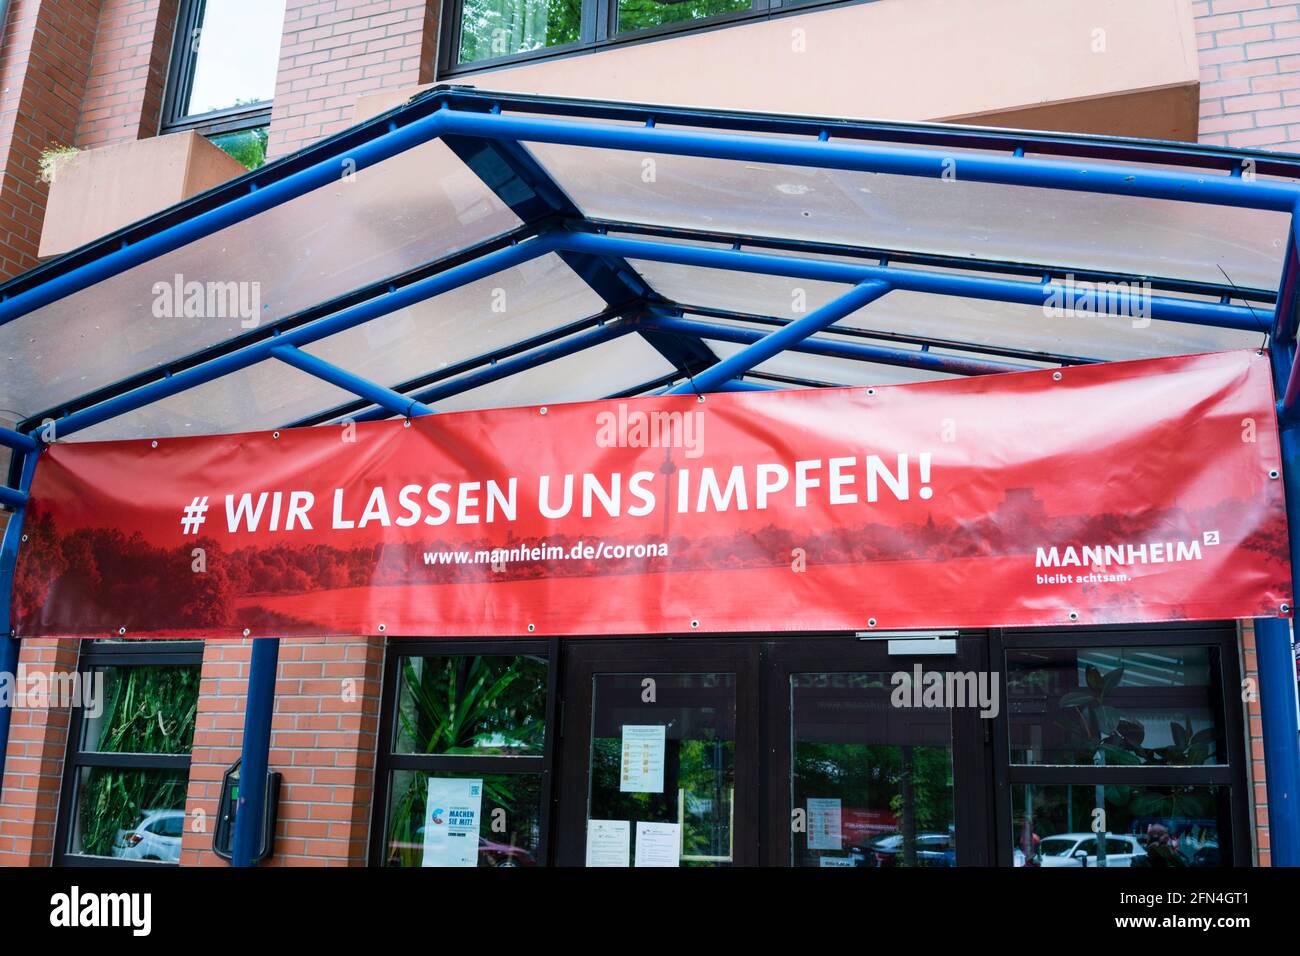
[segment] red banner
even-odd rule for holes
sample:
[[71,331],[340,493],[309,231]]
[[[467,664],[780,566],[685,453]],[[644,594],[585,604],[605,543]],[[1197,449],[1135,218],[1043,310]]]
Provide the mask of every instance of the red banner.
[[676,396],[435,415],[417,419],[222,436],[54,445],[42,456],[36,475],[17,574],[15,616],[19,635],[252,636],[323,634],[489,635],[842,630],[1115,623],[1286,615],[1292,600],[1282,482],[1268,358],[1253,352],[1233,352],[884,387]]

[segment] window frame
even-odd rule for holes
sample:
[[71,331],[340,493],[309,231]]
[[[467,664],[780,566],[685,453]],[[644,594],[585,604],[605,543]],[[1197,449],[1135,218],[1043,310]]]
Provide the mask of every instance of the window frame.
[[[540,775],[539,840],[536,863],[540,866],[551,866],[551,820],[556,798],[555,777],[558,728],[557,713],[559,704],[560,638],[546,638],[503,640],[462,640],[389,638],[385,650],[380,713],[370,825],[368,865],[383,868],[389,827],[391,777],[395,771],[472,773],[488,775],[515,774]],[[454,657],[459,656],[504,657],[530,656],[547,660],[544,749],[541,755],[432,755],[395,753],[399,721],[397,709],[401,669],[398,662],[405,657]]]
[[[1000,671],[1001,710],[994,731],[996,865],[1006,867],[1013,864],[1013,796],[1023,785],[1048,786],[1120,784],[1153,787],[1189,785],[1218,786],[1228,793],[1232,867],[1253,867],[1254,835],[1250,822],[1254,807],[1248,778],[1245,716],[1240,701],[1233,694],[1240,688],[1239,629],[1236,622],[1200,622],[1192,624],[1132,625],[1054,629],[1004,629],[991,631],[991,660]],[[1222,714],[1227,758],[1222,764],[1194,766],[1116,766],[1017,764],[1011,762],[1007,650],[1131,646],[1204,646],[1218,648],[1220,679],[1215,707]]]
[[750,9],[699,19],[690,19],[622,34],[615,32],[617,0],[583,0],[578,42],[460,64],[457,60],[463,29],[463,0],[447,0],[444,4],[437,59],[437,81],[532,62],[590,53],[613,47],[659,40],[685,34],[723,28],[738,24],[804,13],[821,8],[873,2],[877,0],[753,0]]
[[171,43],[159,128],[160,135],[191,130],[206,137],[250,130],[270,124],[273,98],[259,103],[190,115],[185,114],[184,103],[192,87],[198,54],[188,41],[202,20],[208,0],[180,0]]
[[[123,754],[84,750],[82,746],[86,717],[83,709],[78,703],[70,711],[55,831],[52,864],[63,867],[159,867],[176,868],[180,864],[160,861],[130,860],[73,853],[68,848],[69,838],[75,825],[77,790],[81,769],[89,767],[111,767],[129,769],[182,771],[188,780],[192,762],[192,750],[184,754]],[[137,640],[126,642],[83,640],[76,668],[82,675],[98,668],[160,666],[203,666],[204,643],[200,640],[166,641]]]

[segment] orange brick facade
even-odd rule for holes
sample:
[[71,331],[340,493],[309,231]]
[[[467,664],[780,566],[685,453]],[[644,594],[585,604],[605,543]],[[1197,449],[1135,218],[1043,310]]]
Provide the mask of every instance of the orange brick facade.
[[[318,639],[281,641],[269,766],[283,777],[273,866],[365,865],[379,717],[383,641],[343,641]],[[188,829],[182,843],[182,865],[225,865],[212,850],[211,830],[215,822],[223,774],[240,755],[251,641],[208,641],[205,647],[187,802]]]
[[[383,641],[285,640],[281,644],[269,765],[283,776],[273,861],[276,866],[365,865],[373,790],[383,656]],[[211,848],[224,772],[240,755],[251,641],[213,641],[205,642],[186,806],[187,825],[182,845],[181,865],[226,865]],[[54,857],[56,821],[68,738],[69,712],[66,708],[19,708],[13,713],[0,812],[0,866],[49,865]],[[19,662],[28,673],[70,672],[77,669],[79,641],[25,640]]]
[[1207,144],[1292,151],[1300,150],[1300,2],[1269,0],[1204,0],[1195,4],[1201,78],[1200,140]]
[[36,256],[48,190],[40,177],[40,153],[51,143],[68,144],[74,140],[87,84],[87,75],[99,4],[96,0],[16,0],[10,4],[0,51],[0,273],[9,277],[37,264]]
[[95,33],[89,78],[76,132],[75,145],[82,148],[93,148],[153,136],[159,127],[170,47],[175,25],[177,0],[103,0]]
[[436,51],[438,0],[289,0],[280,50],[280,62],[268,147],[269,158],[282,156],[351,125],[356,97],[384,89],[404,88],[433,81]]
[[[15,708],[11,718],[10,736],[4,771],[4,798],[0,805],[0,866],[47,866],[51,863],[70,714],[69,710],[61,708]],[[35,673],[66,672],[76,668],[79,641],[38,639],[22,642],[19,666]]]

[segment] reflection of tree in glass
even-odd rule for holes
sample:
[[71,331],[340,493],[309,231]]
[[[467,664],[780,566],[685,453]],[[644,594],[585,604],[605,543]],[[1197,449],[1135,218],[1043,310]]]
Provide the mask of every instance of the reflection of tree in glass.
[[[659,793],[620,792],[622,743],[620,738],[595,738],[592,743],[590,818],[665,823],[683,821],[682,852],[684,857],[728,857],[731,853],[730,815],[734,781],[734,742],[702,737],[688,740],[667,740],[663,791]],[[683,866],[710,865],[715,861],[683,859]]]
[[821,743],[801,741],[796,744],[794,765],[796,806],[801,806],[808,797],[837,797],[846,815],[855,811],[887,811],[904,839],[896,858],[898,866],[916,863],[916,837],[924,833],[948,834],[953,820],[953,791],[951,751],[946,747]]
[[1144,746],[1147,730],[1141,721],[1123,715],[1111,702],[1123,679],[1124,667],[1123,663],[1104,674],[1095,665],[1087,664],[1085,668],[1085,689],[1061,695],[1058,704],[1065,716],[1057,721],[1087,760],[1110,765],[1160,765],[1177,766],[1202,765],[1212,761],[1219,732],[1213,727],[1194,732],[1190,718],[1169,724],[1172,744],[1155,748]]
[[[192,744],[198,696],[199,666],[110,668],[105,673],[105,709],[99,723],[98,740],[86,740],[86,748],[108,753],[187,754]],[[135,826],[148,811],[159,809],[185,809],[186,777],[169,772],[101,767],[90,770],[80,796],[81,852],[94,855],[109,855],[118,831]]]
[[210,141],[250,170],[256,169],[265,164],[267,160],[268,127],[264,126],[225,134],[214,135]]
[[752,5],[751,0],[618,0],[618,32],[624,33],[655,26],[701,19],[726,13],[748,10]]
[[580,34],[581,0],[465,0],[462,16],[462,34],[458,62],[467,63],[577,42]]

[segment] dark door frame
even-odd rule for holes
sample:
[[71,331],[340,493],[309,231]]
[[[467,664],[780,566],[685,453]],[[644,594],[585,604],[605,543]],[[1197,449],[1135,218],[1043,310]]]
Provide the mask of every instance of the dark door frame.
[[1218,648],[1219,681],[1215,704],[1226,735],[1227,763],[1213,766],[1127,767],[1107,768],[1104,774],[1109,781],[1152,786],[1174,786],[1182,784],[1209,784],[1226,787],[1229,795],[1229,833],[1232,846],[1231,867],[1253,867],[1254,845],[1251,823],[1253,803],[1247,771],[1247,732],[1241,697],[1242,684],[1239,656],[1239,625],[1235,621],[1024,629],[994,629],[989,632],[988,647],[990,663],[1001,675],[1003,708],[994,728],[996,854],[993,864],[1011,867],[1014,842],[1012,832],[1012,788],[1022,784],[1086,784],[1098,782],[1098,769],[1090,766],[1044,766],[1010,764],[1010,725],[1006,682],[1005,651],[1013,649],[1046,648],[1152,646],[1210,646]]
[[[792,735],[789,678],[793,673],[843,673],[911,671],[916,663],[926,671],[959,671],[981,673],[987,668],[987,638],[983,632],[965,632],[956,639],[956,654],[890,654],[888,639],[845,637],[797,637],[789,641],[772,642],[769,651],[773,665],[766,669],[766,764],[764,778],[773,791],[768,798],[767,865],[790,866],[792,829],[791,758]],[[991,865],[993,853],[991,720],[981,718],[976,707],[952,709],[952,744],[954,811],[957,839],[957,863],[962,866]]]
[[[956,656],[890,655],[887,640],[860,639],[854,635],[771,635],[665,638],[642,636],[613,639],[578,639],[564,642],[563,702],[560,709],[557,787],[552,862],[580,867],[585,861],[585,834],[590,781],[588,768],[592,709],[592,676],[596,673],[626,673],[734,671],[737,675],[737,729],[734,855],[736,865],[788,865],[790,858],[790,741],[789,674],[807,672],[910,671],[915,662],[925,669],[979,671],[988,661],[987,636],[981,631],[961,635]],[[993,860],[993,785],[990,723],[971,708],[953,710],[954,809],[959,837],[957,851],[959,865],[990,865]]]
[[1220,647],[1220,695],[1229,759],[1227,766],[1170,768],[1149,783],[1210,782],[1229,786],[1233,866],[1252,866],[1253,848],[1245,718],[1237,695],[1241,677],[1237,624],[1214,623],[961,631],[955,656],[890,656],[884,635],[825,634],[633,635],[491,641],[391,640],[387,653],[371,841],[371,863],[377,863],[387,802],[386,771],[405,761],[383,753],[391,741],[396,657],[403,654],[528,653],[549,657],[546,747],[542,758],[529,758],[543,769],[542,860],[550,864],[582,866],[585,862],[588,744],[591,715],[591,674],[598,667],[624,672],[654,668],[680,672],[737,671],[736,831],[734,848],[737,865],[788,865],[790,858],[790,744],[788,675],[793,672],[907,671],[918,661],[925,670],[991,671],[1000,682],[1000,711],[996,719],[982,719],[972,707],[953,713],[954,793],[959,865],[1011,865],[1011,788],[1018,782],[1087,777],[1093,768],[1010,767],[1005,649],[1038,646],[1200,644]]
[[582,866],[585,862],[585,840],[590,781],[589,756],[594,674],[631,674],[723,672],[736,674],[736,745],[732,841],[733,865],[745,866],[760,863],[759,813],[762,784],[761,737],[759,695],[761,642],[752,638],[634,638],[619,640],[573,641],[565,647],[564,692],[559,725],[561,773],[555,791],[558,800],[553,862],[562,866]]

